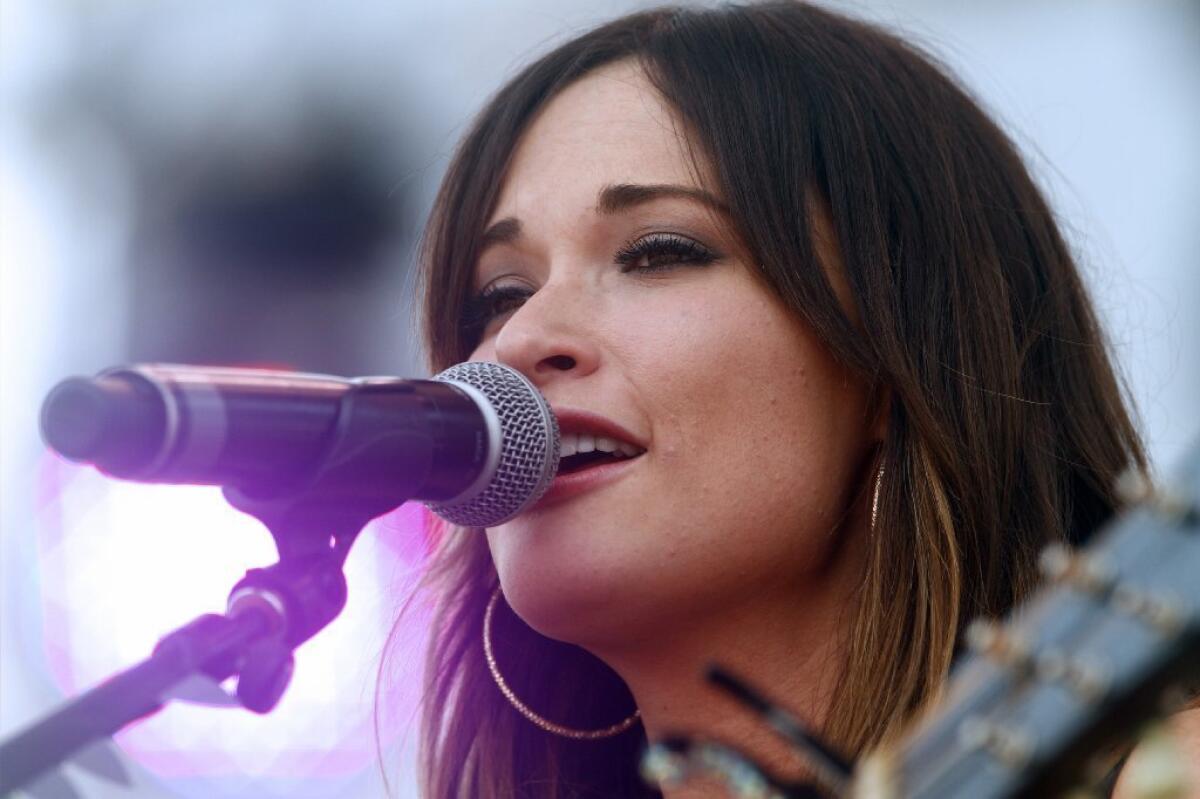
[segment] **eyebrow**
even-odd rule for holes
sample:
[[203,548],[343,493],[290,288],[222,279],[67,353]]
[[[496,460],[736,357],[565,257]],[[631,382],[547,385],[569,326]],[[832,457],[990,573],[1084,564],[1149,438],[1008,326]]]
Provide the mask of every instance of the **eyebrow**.
[[[728,214],[728,206],[714,195],[700,188],[673,184],[611,184],[599,191],[596,211],[603,215],[612,215],[655,200],[670,198],[686,199],[696,201],[724,214]],[[480,252],[495,244],[511,243],[521,236],[521,223],[516,217],[506,217],[489,226],[480,240]]]
[[596,210],[602,214],[613,214],[641,204],[664,198],[679,198],[697,201],[723,213],[728,213],[728,209],[724,202],[708,192],[696,187],[671,184],[617,184],[607,186],[600,191]]
[[514,217],[506,217],[489,226],[482,236],[479,247],[481,252],[491,246],[497,244],[509,243],[519,238],[521,231],[521,223]]

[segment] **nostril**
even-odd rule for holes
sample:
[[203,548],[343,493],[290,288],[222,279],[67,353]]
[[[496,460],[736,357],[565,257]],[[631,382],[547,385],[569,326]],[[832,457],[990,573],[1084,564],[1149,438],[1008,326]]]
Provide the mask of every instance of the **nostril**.
[[543,359],[542,363],[547,365],[554,369],[566,371],[575,368],[576,362],[574,358],[564,355],[557,355]]

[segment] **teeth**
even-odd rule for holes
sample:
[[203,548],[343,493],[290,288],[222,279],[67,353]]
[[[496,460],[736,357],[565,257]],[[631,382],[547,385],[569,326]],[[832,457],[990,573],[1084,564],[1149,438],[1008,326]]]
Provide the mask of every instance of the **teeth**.
[[583,433],[563,433],[560,437],[560,457],[568,457],[572,455],[597,451],[605,452],[624,457],[634,457],[641,454],[644,450],[625,442],[606,437]]

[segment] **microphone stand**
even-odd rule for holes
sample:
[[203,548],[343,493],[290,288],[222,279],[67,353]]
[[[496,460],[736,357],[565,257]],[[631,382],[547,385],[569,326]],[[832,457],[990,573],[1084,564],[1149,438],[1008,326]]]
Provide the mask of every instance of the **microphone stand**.
[[345,606],[347,588],[342,566],[355,537],[368,522],[410,499],[428,474],[434,447],[429,438],[388,407],[397,394],[394,385],[365,383],[344,395],[326,455],[311,475],[281,477],[275,485],[255,485],[252,490],[226,486],[223,493],[233,506],[262,520],[275,539],[280,561],[266,568],[250,570],[231,590],[226,613],[200,616],[162,638],[149,658],[118,674],[0,744],[0,798],[24,786],[86,746],[164,708],[174,687],[197,676],[219,681],[237,676],[237,703],[253,712],[266,713],[276,705],[290,681],[293,668],[293,650],[331,622]]

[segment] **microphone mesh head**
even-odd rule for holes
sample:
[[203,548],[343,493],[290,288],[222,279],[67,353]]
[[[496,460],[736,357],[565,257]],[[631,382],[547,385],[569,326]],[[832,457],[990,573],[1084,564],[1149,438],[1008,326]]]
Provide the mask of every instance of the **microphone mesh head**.
[[426,504],[434,513],[454,524],[472,527],[489,527],[498,525],[518,515],[538,500],[548,488],[558,470],[560,441],[557,421],[543,395],[525,376],[507,366],[490,362],[464,362],[451,367],[435,376],[435,380],[469,385],[484,395],[499,418],[500,434],[500,456],[495,472],[483,491],[461,501]]

